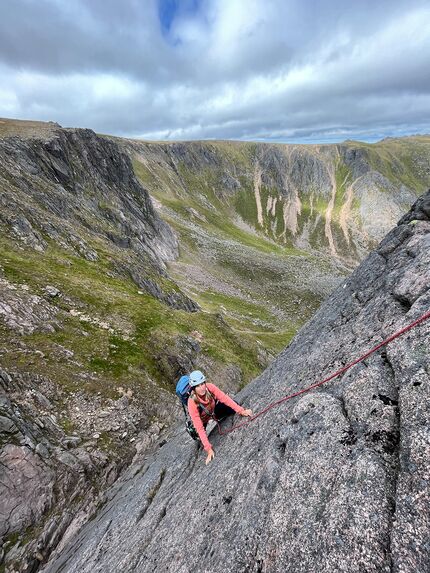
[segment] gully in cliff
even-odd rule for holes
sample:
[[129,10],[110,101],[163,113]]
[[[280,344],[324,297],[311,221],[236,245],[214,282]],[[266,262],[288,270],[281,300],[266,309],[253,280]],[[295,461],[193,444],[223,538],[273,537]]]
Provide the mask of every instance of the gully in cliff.
[[196,370],[189,375],[182,376],[178,382],[176,389],[177,394],[181,400],[186,418],[187,431],[195,439],[199,439],[207,453],[206,464],[210,463],[215,455],[206,433],[206,427],[210,419],[219,421],[227,416],[237,413],[246,417],[252,416],[252,411],[249,409],[245,409],[220,390],[216,385],[206,382],[206,378],[201,371]]

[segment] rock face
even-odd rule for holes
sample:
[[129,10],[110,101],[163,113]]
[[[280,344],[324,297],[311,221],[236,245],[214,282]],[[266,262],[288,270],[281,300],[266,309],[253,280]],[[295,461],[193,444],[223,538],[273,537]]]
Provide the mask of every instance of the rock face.
[[[430,319],[393,342],[325,386],[278,406],[252,423],[225,436],[209,435],[216,452],[215,461],[205,467],[203,454],[182,429],[151,458],[130,467],[124,477],[109,491],[107,503],[94,520],[87,524],[75,538],[43,568],[44,573],[129,572],[253,572],[328,573],[332,571],[422,573],[430,570],[430,437],[428,421],[430,413]],[[275,400],[317,382],[359,356],[430,309],[430,221],[428,211],[429,191],[346,281],[331,295],[314,317],[264,373],[238,395],[239,401],[256,412]],[[227,429],[232,421],[225,421],[222,428]]]
[[19,122],[20,131],[15,126],[16,136],[8,130],[5,137],[0,129],[0,224],[20,242],[42,252],[51,243],[91,261],[99,259],[99,248],[105,255],[106,250],[115,258],[119,272],[133,278],[140,288],[173,307],[193,311],[199,307],[177,289],[167,293],[158,283],[157,278],[166,277],[165,263],[176,258],[178,254],[177,239],[169,226],[161,220],[154,210],[148,194],[135,177],[130,160],[111,139],[99,137],[89,129],[63,129],[55,125],[33,128],[26,122]]
[[220,212],[236,226],[241,222],[255,233],[279,244],[322,253],[354,266],[370,252],[416,199],[430,184],[430,138],[424,136],[381,142],[372,145],[356,142],[346,142],[334,145],[291,145],[260,143],[220,142],[152,143],[121,140],[120,145],[126,149],[140,168],[136,170],[150,191],[163,201],[161,193],[172,202],[172,198],[188,201],[190,206],[188,218],[198,225],[213,212]]
[[[138,436],[135,427],[134,448],[124,442],[121,455],[113,456],[112,452],[104,451],[97,439],[101,435],[93,434],[93,439],[84,440],[77,435],[70,435],[66,433],[55,413],[58,409],[59,391],[47,378],[33,374],[24,375],[10,374],[0,368],[0,533],[3,543],[0,558],[5,560],[6,571],[36,571],[60,541],[64,541],[81,527],[104,500],[103,488],[112,484],[126,465],[130,463],[136,450],[142,450],[159,437],[160,429],[155,423],[143,436]],[[138,418],[135,407],[128,404],[128,398],[125,394],[107,413],[110,423],[119,421],[130,430],[132,417]],[[76,401],[85,416],[80,432],[102,415],[100,407],[89,411],[90,403]],[[19,532],[26,532],[27,540],[20,544]]]

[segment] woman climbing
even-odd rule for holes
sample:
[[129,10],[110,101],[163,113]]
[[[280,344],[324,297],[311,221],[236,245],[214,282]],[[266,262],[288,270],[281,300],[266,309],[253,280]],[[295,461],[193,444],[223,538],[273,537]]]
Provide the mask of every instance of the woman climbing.
[[187,403],[188,410],[192,421],[202,444],[207,454],[206,465],[210,463],[215,456],[214,451],[208,439],[205,429],[210,419],[219,420],[227,416],[237,413],[242,416],[252,416],[252,411],[249,409],[245,409],[238,404],[216,386],[212,383],[206,382],[206,378],[201,371],[196,370],[191,373],[189,379],[189,385],[191,388],[191,393]]

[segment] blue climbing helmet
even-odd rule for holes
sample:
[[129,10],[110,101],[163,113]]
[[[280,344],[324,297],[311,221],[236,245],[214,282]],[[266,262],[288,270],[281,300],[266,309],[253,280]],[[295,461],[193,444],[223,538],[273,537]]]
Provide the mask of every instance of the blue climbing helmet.
[[192,372],[188,376],[188,374],[181,376],[177,383],[176,388],[176,393],[179,398],[184,406],[186,406],[191,393],[193,388],[199,384],[206,381],[205,377],[201,371],[196,370]]
[[192,388],[206,381],[206,378],[202,372],[198,370],[194,370],[189,376],[189,386]]

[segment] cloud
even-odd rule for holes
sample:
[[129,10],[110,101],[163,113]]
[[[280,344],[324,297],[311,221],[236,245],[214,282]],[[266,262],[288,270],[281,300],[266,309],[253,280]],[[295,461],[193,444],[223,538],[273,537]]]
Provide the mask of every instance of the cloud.
[[99,132],[156,139],[188,139],[219,138],[283,140],[339,140],[358,135],[362,138],[429,131],[430,121],[430,7],[423,1],[342,2],[338,0],[163,0],[157,1],[73,0],[3,0],[0,7],[0,116],[52,120],[67,126],[91,127]]

